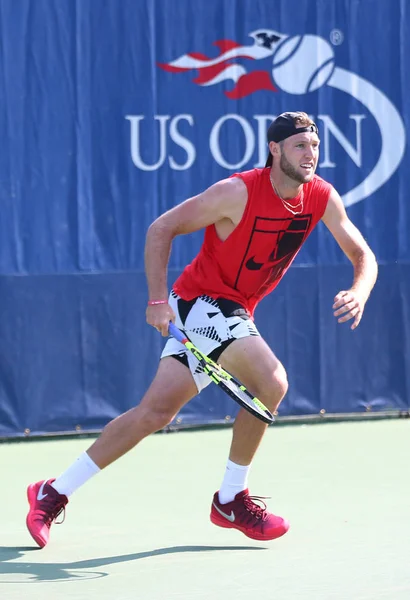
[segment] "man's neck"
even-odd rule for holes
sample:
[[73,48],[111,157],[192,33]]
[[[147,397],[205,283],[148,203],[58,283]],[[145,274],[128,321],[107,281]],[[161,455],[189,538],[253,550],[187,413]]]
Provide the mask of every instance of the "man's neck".
[[299,183],[294,180],[290,178],[280,170],[272,167],[270,171],[270,175],[271,181],[276,192],[281,198],[285,200],[292,199],[298,196],[301,192],[303,188],[303,184]]

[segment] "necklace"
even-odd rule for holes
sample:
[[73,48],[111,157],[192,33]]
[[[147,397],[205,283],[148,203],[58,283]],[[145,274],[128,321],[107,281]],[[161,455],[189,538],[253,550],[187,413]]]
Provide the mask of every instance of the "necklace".
[[284,207],[290,212],[295,215],[299,215],[303,212],[304,204],[303,202],[304,198],[303,186],[302,188],[300,200],[298,200],[297,204],[293,205],[289,202],[281,197],[277,190],[272,178],[272,176],[270,173],[270,181],[274,192],[278,197],[281,201]]

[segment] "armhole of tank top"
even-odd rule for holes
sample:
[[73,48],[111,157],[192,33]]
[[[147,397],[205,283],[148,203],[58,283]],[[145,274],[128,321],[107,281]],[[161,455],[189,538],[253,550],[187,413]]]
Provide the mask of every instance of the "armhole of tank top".
[[235,174],[234,176],[239,178],[242,180],[246,187],[247,191],[247,199],[246,203],[241,219],[230,235],[230,236],[227,237],[231,237],[232,234],[238,230],[245,221],[248,213],[249,213],[250,209],[250,194],[249,187],[244,177],[243,177],[239,174]]
[[240,176],[240,174],[235,174],[230,177],[237,177],[241,179],[245,185],[247,190],[247,196],[248,194],[246,205],[240,221],[238,224],[229,235],[226,239],[222,241],[219,237],[217,233],[215,223],[208,226],[205,231],[205,235],[211,236],[212,242],[222,246],[240,227],[245,220],[247,213],[249,210],[249,189],[247,184],[243,177]]
[[322,198],[321,207],[321,214],[320,218],[321,220],[326,210],[330,195],[333,188],[333,187],[330,183],[323,180],[322,189],[322,193],[321,195],[323,199]]
[[320,215],[318,220],[321,220],[325,212],[330,195],[331,191],[333,187],[330,183],[321,178],[316,180],[316,184],[318,187],[319,194],[318,195],[318,202],[320,209]]

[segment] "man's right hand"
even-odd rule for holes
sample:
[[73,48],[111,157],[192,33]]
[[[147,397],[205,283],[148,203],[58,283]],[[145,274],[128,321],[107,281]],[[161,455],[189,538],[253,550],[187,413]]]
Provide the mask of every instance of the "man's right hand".
[[162,336],[167,337],[168,335],[168,327],[170,321],[175,322],[176,315],[172,309],[168,304],[160,304],[156,305],[147,306],[146,313],[146,319],[147,323],[155,328],[160,332]]

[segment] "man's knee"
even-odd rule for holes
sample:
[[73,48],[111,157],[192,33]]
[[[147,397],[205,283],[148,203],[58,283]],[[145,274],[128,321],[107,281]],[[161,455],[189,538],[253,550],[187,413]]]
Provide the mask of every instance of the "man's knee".
[[281,363],[278,363],[273,375],[275,384],[277,388],[278,394],[282,397],[285,395],[288,389],[288,383],[287,374],[285,369]]
[[282,364],[278,362],[278,364],[274,371],[273,376],[273,383],[275,400],[276,404],[275,409],[278,407],[281,401],[286,394],[289,386],[286,371]]
[[257,385],[256,394],[261,400],[263,402],[273,411],[277,409],[283,398],[286,394],[288,390],[288,382],[286,370],[281,363],[278,363],[267,378],[262,382]]
[[144,430],[146,430],[147,434],[153,433],[162,429],[168,425],[175,417],[175,413],[167,408],[155,407],[145,407],[142,412],[139,416],[139,422],[142,426]]

